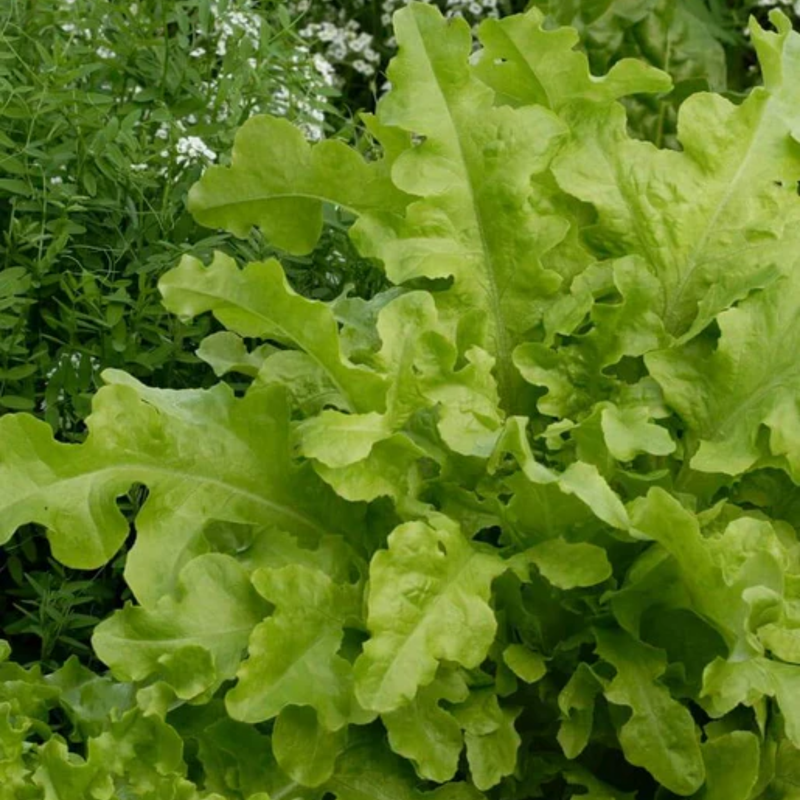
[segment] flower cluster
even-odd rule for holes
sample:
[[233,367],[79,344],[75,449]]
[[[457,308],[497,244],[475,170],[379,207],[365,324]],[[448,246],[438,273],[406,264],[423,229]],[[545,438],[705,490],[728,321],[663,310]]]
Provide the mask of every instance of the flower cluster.
[[362,30],[358,21],[351,19],[340,25],[333,21],[311,22],[300,30],[300,35],[307,40],[323,46],[325,57],[329,64],[348,65],[357,72],[369,77],[375,74],[377,65],[380,61],[380,55],[374,48],[374,37]]
[[796,16],[800,16],[800,0],[756,0],[756,5],[768,8],[781,8],[785,11],[788,10]]
[[[438,4],[448,17],[464,17],[475,23],[487,17],[499,17],[498,0],[441,0]],[[381,6],[382,10],[381,23],[387,27],[391,25],[391,16],[394,12],[407,4],[411,0],[383,0]],[[432,0],[421,0],[426,3]]]
[[[343,73],[348,69],[369,78],[379,72],[382,59],[391,55],[396,43],[391,33],[392,14],[406,5],[411,0],[382,0],[380,7],[380,28],[371,32],[364,29],[369,17],[362,13],[365,9],[365,0],[354,0],[341,4],[324,3],[312,4],[307,0],[295,0],[288,5],[289,12],[305,21],[299,32],[314,53],[322,55],[331,66],[339,70],[340,75],[332,75],[334,85],[342,85],[344,81]],[[474,24],[485,18],[499,16],[498,0],[438,0],[437,5],[449,16],[461,16]]]
[[213,161],[216,159],[216,155],[205,143],[199,136],[184,136],[178,140],[176,147],[177,153],[177,163],[181,166],[185,166],[199,161],[203,162]]

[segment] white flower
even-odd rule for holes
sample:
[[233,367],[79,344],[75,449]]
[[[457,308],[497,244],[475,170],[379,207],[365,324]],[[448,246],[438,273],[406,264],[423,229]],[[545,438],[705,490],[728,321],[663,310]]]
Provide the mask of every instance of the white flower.
[[187,136],[178,140],[176,147],[178,155],[176,160],[179,165],[185,165],[198,160],[207,160],[212,161],[216,160],[216,155],[205,143],[200,137],[194,136]]
[[474,15],[479,15],[483,12],[483,8],[480,3],[474,1],[469,3],[468,10]]
[[106,59],[111,59],[115,57],[115,53],[110,49],[103,46],[97,47],[96,53],[99,58]]
[[303,122],[298,125],[310,141],[320,141],[323,137],[323,130],[320,125],[304,122]]
[[354,52],[359,53],[363,50],[370,44],[371,44],[372,38],[369,34],[363,33],[355,38],[350,44],[350,49]]
[[367,76],[373,75],[375,71],[373,66],[367,62],[361,59],[357,59],[352,64],[353,68],[358,72]]
[[190,56],[194,58],[200,58],[205,56],[206,50],[202,47],[198,47],[190,52]]
[[325,42],[335,41],[340,32],[336,26],[329,22],[324,22],[319,28],[317,32],[317,36],[320,41]]
[[145,163],[136,163],[130,165],[130,169],[135,172],[142,172],[148,170],[148,165]]
[[59,185],[63,183],[63,179],[60,175],[55,175],[50,178],[50,184],[53,185]]
[[323,80],[326,85],[332,85],[336,74],[334,67],[320,54],[318,53],[313,56],[312,63],[317,72],[322,76]]

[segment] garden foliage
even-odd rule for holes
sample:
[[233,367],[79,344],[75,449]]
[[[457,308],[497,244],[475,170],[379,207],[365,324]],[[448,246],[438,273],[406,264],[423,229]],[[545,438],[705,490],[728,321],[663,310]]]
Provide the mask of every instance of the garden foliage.
[[482,23],[477,57],[465,21],[447,21],[430,5],[414,4],[394,15],[399,51],[388,72],[392,88],[366,122],[383,155],[370,161],[337,140],[312,144],[286,120],[258,115],[236,137],[231,165],[210,167],[188,196],[196,221],[245,237],[255,225],[272,245],[292,256],[310,253],[320,238],[326,206],[341,207],[357,218],[350,235],[361,254],[381,261],[392,287],[369,299],[310,300],[293,292],[277,259],[240,264],[220,251],[208,265],[189,255],[159,281],[164,304],[183,320],[210,313],[227,329],[205,339],[198,354],[221,377],[233,372],[252,379],[247,389],[156,389],[119,370],[106,370],[81,445],[55,442],[49,426],[23,413],[0,418],[0,542],[28,522],[46,526],[54,557],[73,569],[96,569],[118,553],[130,530],[115,501],[137,483],[148,489],[124,572],[135,601],[97,626],[92,644],[116,681],[94,676],[71,662],[50,677],[7,663],[0,667],[0,778],[10,797],[138,798],[526,800],[530,798],[765,800],[794,797],[800,760],[800,416],[798,409],[800,178],[800,39],[782,13],[772,14],[773,31],[751,23],[765,83],[737,104],[715,93],[694,93],[679,108],[676,151],[631,137],[622,98],[670,91],[670,76],[637,60],[622,60],[595,78],[571,28],[545,29],[540,11]]
[[[186,193],[210,161],[226,162],[236,129],[250,116],[263,111],[286,116],[312,135],[346,123],[331,103],[337,94],[276,4],[257,6],[248,0],[97,3],[93,0],[0,3],[0,105],[3,109],[0,164],[0,414],[23,409],[47,420],[60,440],[79,441],[85,437],[84,421],[104,367],[117,367],[162,388],[210,385],[214,378],[193,353],[213,325],[208,318],[185,325],[162,307],[157,279],[186,252],[199,256],[220,248],[244,260],[269,257],[273,252],[256,231],[244,240],[197,226],[186,208]],[[117,605],[122,586],[118,561],[88,576],[73,573],[47,558],[47,544],[30,525],[10,544],[0,565],[0,633],[13,643],[16,659],[59,665],[72,652],[90,660],[89,629]],[[284,260],[291,282],[302,294],[331,299],[349,282],[365,295],[381,274],[354,254],[338,214],[331,213],[320,244],[311,255]],[[125,503],[135,508],[139,491]]]
[[89,409],[100,365],[121,367],[141,378],[172,386],[193,385],[194,349],[209,328],[204,322],[186,327],[162,309],[156,286],[158,277],[186,251],[198,255],[224,246],[242,257],[259,257],[269,251],[256,239],[235,243],[229,235],[200,230],[185,208],[186,192],[208,163],[230,150],[234,132],[249,116],[261,112],[280,114],[319,132],[334,92],[272,10],[256,12],[247,0],[221,4],[188,0],[166,3],[98,3],[91,0],[46,0],[36,3],[5,3],[0,11],[0,101],[5,113],[0,143],[0,365],[0,413],[15,409],[41,413],[59,434],[75,438]]

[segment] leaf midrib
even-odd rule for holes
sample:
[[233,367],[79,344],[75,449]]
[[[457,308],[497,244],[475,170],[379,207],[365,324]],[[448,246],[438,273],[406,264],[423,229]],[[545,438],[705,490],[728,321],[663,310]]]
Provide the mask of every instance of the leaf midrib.
[[[253,503],[290,518],[322,536],[334,533],[306,515],[298,512],[294,509],[231,483],[193,472],[159,466],[151,463],[133,462],[125,464],[117,464],[83,472],[78,475],[67,477],[59,477],[53,482],[61,486],[68,487],[73,484],[100,479],[105,475],[111,476],[115,473],[134,473],[135,477],[131,477],[132,482],[138,481],[143,473],[148,476],[158,474],[183,481],[196,483],[200,481],[217,487],[244,498]],[[52,488],[52,483],[45,486],[35,485],[35,490],[14,502],[12,506],[26,503],[30,498],[46,492]],[[145,478],[142,482],[149,485]]]
[[[448,597],[451,587],[458,582],[466,571],[479,558],[484,555],[471,549],[461,560],[461,564],[451,571],[445,581],[441,584],[432,600],[420,609],[420,614],[411,629],[403,634],[403,642],[394,655],[380,682],[377,690],[373,693],[376,697],[383,695],[385,686],[389,680],[389,675],[393,673],[397,664],[403,657],[411,643],[415,639],[420,628],[429,621],[432,616],[436,616],[437,609],[444,600]],[[475,589],[473,596],[480,596],[479,590]],[[435,661],[437,656],[431,656]]]
[[[427,47],[425,38],[415,24],[419,44],[426,56],[426,64],[446,114],[452,138],[456,145],[465,178],[465,181],[486,267],[485,274],[488,281],[487,292],[495,336],[498,393],[501,399],[501,407],[510,408],[511,377],[509,367],[511,363],[511,349],[506,328],[504,324],[493,254],[487,240],[482,214],[477,200],[471,172],[454,114],[440,81]],[[474,79],[470,72],[470,81]]]
[[768,101],[766,101],[760,110],[758,123],[749,140],[745,156],[739,164],[727,188],[712,214],[708,217],[702,234],[693,247],[685,263],[681,277],[674,291],[668,295],[665,306],[664,317],[665,328],[671,333],[675,332],[676,319],[681,299],[692,277],[698,268],[703,263],[700,259],[711,235],[720,217],[729,205],[742,178],[749,167],[755,151],[755,146],[759,139],[766,120],[770,118]]
[[[335,374],[320,359],[316,353],[314,348],[308,349],[298,341],[297,336],[288,331],[281,323],[254,308],[237,298],[235,302],[218,294],[191,286],[181,286],[182,291],[186,291],[198,296],[215,300],[217,304],[221,302],[226,306],[235,309],[242,309],[277,330],[290,341],[299,347],[300,351],[310,357],[331,380],[342,395],[349,399],[355,409],[361,411],[362,407],[357,398],[343,386]],[[350,368],[346,364],[342,364],[343,369],[350,372]],[[220,310],[218,306],[210,309],[213,313]],[[272,337],[267,335],[262,337],[268,339]]]

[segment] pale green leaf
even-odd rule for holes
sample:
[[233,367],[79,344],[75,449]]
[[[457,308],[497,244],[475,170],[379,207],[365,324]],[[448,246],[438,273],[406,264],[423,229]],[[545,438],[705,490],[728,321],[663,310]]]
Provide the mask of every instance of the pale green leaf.
[[542,679],[547,673],[546,659],[542,654],[531,650],[520,644],[510,644],[503,650],[503,660],[516,676],[527,683],[534,683]]
[[254,377],[262,366],[267,357],[276,351],[275,347],[265,344],[249,352],[241,337],[229,331],[222,331],[210,335],[204,338],[196,352],[198,357],[210,365],[218,377],[235,372]]
[[546,30],[543,26],[544,16],[535,8],[525,13],[496,20],[484,20],[479,29],[479,37],[484,46],[477,68],[479,77],[494,89],[501,101],[515,106],[542,105],[556,110],[571,100],[581,98],[600,103],[613,101],[630,94],[668,92],[672,85],[668,75],[638,60],[623,59],[615,63],[607,75],[598,78],[591,74],[587,56],[575,48],[579,40],[578,34],[573,28]]
[[181,571],[174,597],[167,595],[151,608],[128,606],[97,626],[93,639],[95,651],[119,679],[140,681],[153,677],[163,678],[171,683],[179,697],[189,699],[218,686],[235,675],[254,627],[264,618],[268,606],[253,588],[246,572],[230,556],[207,554],[194,559]]
[[449,704],[462,702],[468,697],[469,689],[460,673],[442,668],[433,682],[420,689],[413,701],[397,710],[380,715],[389,734],[389,742],[394,752],[412,761],[420,777],[442,783],[452,780],[457,771],[459,759],[464,743],[461,726],[451,712],[440,705],[444,700]]
[[667,455],[675,451],[676,446],[669,433],[666,429],[650,421],[650,415],[647,409],[639,407],[628,408],[611,405],[601,411],[601,425],[606,444],[612,456],[620,461],[632,461],[640,452],[660,456]]
[[704,742],[701,746],[706,770],[706,784],[696,796],[698,800],[749,800],[759,777],[760,765],[760,749],[758,737],[749,731],[734,731]]
[[[514,352],[514,364],[528,383],[547,388],[547,393],[536,403],[542,413],[559,418],[576,418],[599,400],[614,399],[626,390],[605,369],[618,363],[625,357],[638,357],[665,344],[667,340],[658,310],[663,304],[663,289],[642,258],[631,256],[588,268],[573,280],[570,295],[562,296],[545,317],[548,336],[545,342],[522,343]],[[569,344],[559,342],[557,334],[572,336]],[[587,314],[591,325],[584,331],[584,321]]]
[[269,356],[263,363],[256,377],[255,385],[262,386],[278,385],[288,392],[293,406],[299,408],[305,417],[311,417],[328,407],[343,409],[351,409],[351,402],[324,367],[309,354],[296,350],[279,350]]
[[[488,331],[480,345],[495,359],[499,392],[505,404],[513,403],[515,378],[512,371],[511,349],[542,312],[530,298],[551,294],[560,284],[559,276],[542,268],[541,257],[565,237],[568,222],[548,212],[533,215],[528,201],[533,191],[531,176],[545,170],[565,130],[554,114],[536,105],[518,109],[493,106],[493,91],[471,74],[468,59],[472,47],[469,27],[463,20],[446,21],[434,6],[415,4],[397,13],[394,19],[399,52],[387,71],[394,89],[379,103],[377,115],[381,123],[423,136],[425,141],[402,152],[392,164],[392,180],[404,191],[421,198],[408,207],[405,218],[361,217],[354,232],[362,250],[383,259],[389,279],[398,284],[416,278],[454,277],[453,289],[440,294],[439,304],[451,321],[477,315],[488,320]],[[494,158],[498,142],[502,142],[503,158]]]
[[396,434],[373,445],[368,456],[359,462],[340,468],[333,468],[321,463],[315,465],[316,472],[343,498],[352,502],[371,501],[382,496],[390,497],[396,500],[416,496],[421,482],[418,461],[426,455],[426,451],[404,434]]
[[[688,430],[701,442],[690,463],[694,469],[733,475],[746,471],[760,460],[778,456],[796,480],[800,474],[800,412],[796,400],[800,387],[800,366],[794,355],[796,342],[800,342],[800,316],[797,312],[800,282],[796,275],[782,280],[742,301],[739,305],[720,314],[717,319],[721,334],[714,350],[693,342],[681,348],[652,353],[647,358],[648,369],[661,386],[667,401],[680,415]],[[764,426],[771,432],[769,438],[760,436]]]
[[275,606],[275,612],[253,629],[248,648],[249,653],[238,672],[238,683],[226,696],[226,707],[233,719],[253,723],[269,720],[291,705],[308,706],[316,710],[321,723],[329,731],[339,730],[351,721],[365,722],[371,717],[359,708],[353,696],[352,666],[340,653],[346,622],[357,619],[360,609],[360,595],[356,586],[335,583],[322,572],[300,565],[291,565],[279,569],[261,568],[253,574],[253,583],[260,594]]
[[484,552],[468,541],[454,523],[442,522],[434,527],[422,522],[410,522],[397,527],[388,539],[388,549],[376,553],[371,564],[367,626],[371,635],[355,665],[358,698],[364,707],[383,713],[394,711],[413,700],[419,688],[433,681],[440,661],[446,660],[470,668],[477,667],[485,657],[494,637],[497,623],[488,602],[492,580],[505,570],[505,564],[498,556]]
[[558,741],[566,757],[570,759],[576,759],[588,745],[593,729],[596,698],[603,690],[604,686],[602,682],[587,664],[580,663],[558,696],[558,705],[562,715],[562,719],[557,736]]
[[300,438],[301,452],[308,458],[314,459],[330,468],[341,468],[362,461],[368,457],[375,444],[390,437],[392,433],[383,415],[375,413],[353,415],[327,409],[316,416],[300,424],[296,432]]
[[150,487],[150,495],[137,518],[137,541],[128,555],[125,578],[142,604],[153,602],[171,589],[183,564],[211,548],[209,525],[213,521],[250,524],[286,531],[312,544],[332,531],[352,531],[352,510],[334,496],[314,474],[310,466],[293,463],[288,421],[289,410],[283,390],[277,387],[255,388],[239,400],[225,384],[208,391],[186,390],[179,392],[149,389],[123,373],[106,371],[104,378],[117,384],[99,393],[88,424],[102,453],[95,460],[113,474],[119,470]]
[[329,780],[333,774],[336,760],[346,745],[346,728],[332,733],[319,724],[316,713],[309,707],[288,706],[281,711],[275,723],[272,740],[272,747],[277,762],[285,773],[303,786],[314,787],[320,786]]
[[267,116],[255,116],[239,129],[235,140],[231,167],[211,166],[189,193],[189,208],[198,221],[207,227],[220,227],[244,238],[253,226],[260,227],[268,241],[294,254],[305,254],[312,250],[322,231],[322,206],[326,201],[359,212],[395,212],[403,210],[406,198],[391,184],[380,162],[369,163],[342,142],[331,140],[310,146],[300,129],[285,120]]
[[612,568],[604,548],[585,542],[572,543],[560,538],[556,538],[541,543],[525,551],[525,558],[530,560],[547,580],[556,587],[565,590],[596,585],[605,581],[612,576]]
[[786,735],[795,747],[800,748],[800,667],[763,658],[735,662],[717,658],[704,670],[703,695],[707,700],[705,704],[712,716],[721,717],[739,705],[756,706],[765,696],[774,698],[782,713]]
[[624,110],[619,106],[575,102],[563,113],[573,132],[573,140],[558,157],[553,169],[562,188],[596,208],[599,220],[590,233],[596,248],[610,255],[639,254],[664,288],[664,300],[654,310],[663,318],[666,331],[677,337],[689,337],[703,329],[720,312],[755,289],[766,286],[792,267],[800,226],[800,201],[794,187],[800,175],[800,158],[794,137],[797,128],[798,82],[790,77],[800,66],[800,49],[786,17],[775,17],[780,33],[767,35],[754,20],[751,27],[763,63],[769,65],[764,87],[755,88],[739,106],[718,95],[696,93],[680,107],[678,130],[681,152],[663,149],[628,137]]
[[165,307],[183,317],[192,317],[210,311],[230,330],[242,336],[269,339],[301,349],[318,363],[344,397],[348,398],[355,410],[382,410],[385,388],[380,378],[371,371],[349,363],[341,353],[335,319],[329,307],[318,301],[309,300],[295,293],[288,283],[282,267],[276,260],[250,263],[242,271],[230,257],[217,251],[210,266],[206,267],[199,260],[185,255],[179,265],[161,278],[159,285]]
[[472,692],[465,703],[455,708],[453,713],[463,727],[468,761],[473,782],[478,789],[486,790],[496,785],[505,777],[513,773],[517,763],[517,753],[521,740],[515,728],[515,721],[521,710],[501,707],[496,694],[490,689]]
[[622,631],[596,629],[598,655],[616,669],[616,676],[604,690],[605,697],[611,703],[630,708],[632,715],[617,732],[623,752],[630,763],[647,769],[659,783],[677,794],[687,795],[697,790],[705,781],[705,770],[699,743],[699,732],[688,709],[672,697],[666,686],[658,680],[663,674],[667,665],[663,652],[640,642]]
[[[731,653],[739,657],[758,654],[761,648],[754,635],[754,624],[767,607],[779,607],[783,590],[784,553],[773,529],[768,522],[746,517],[732,522],[719,536],[704,536],[696,517],[662,490],[655,488],[633,505],[633,528],[660,544],[678,563],[686,602],[701,615],[711,622],[725,639]],[[759,596],[759,588],[765,593]]]
[[97,393],[88,423],[89,435],[85,443],[73,446],[54,442],[50,426],[26,416],[4,416],[0,422],[4,450],[0,465],[0,541],[6,541],[20,525],[33,521],[47,526],[55,558],[77,568],[95,568],[110,560],[129,533],[129,525],[114,501],[138,481],[151,491],[137,519],[137,541],[128,556],[125,576],[140,603],[151,604],[172,589],[182,566],[211,548],[203,533],[210,519],[278,527],[313,542],[334,528],[352,531],[358,517],[314,475],[309,465],[293,464],[288,427],[289,411],[283,391],[274,387],[252,391],[239,400],[225,384],[210,390],[152,390],[121,372],[105,371],[104,379],[111,384]]

